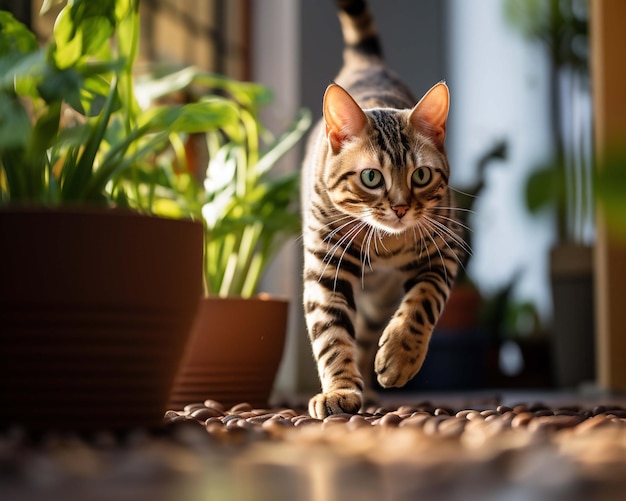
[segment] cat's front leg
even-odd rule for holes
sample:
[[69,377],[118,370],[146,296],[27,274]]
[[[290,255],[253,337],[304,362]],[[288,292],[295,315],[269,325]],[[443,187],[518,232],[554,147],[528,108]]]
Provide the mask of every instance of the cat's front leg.
[[380,339],[374,367],[377,374],[378,382],[384,387],[402,387],[417,374],[424,361],[433,330],[447,300],[449,292],[449,286],[443,277],[431,278],[427,281],[418,282],[407,292],[400,306],[385,329]]
[[330,278],[313,278],[305,280],[304,301],[307,326],[322,388],[322,392],[311,398],[309,402],[309,412],[311,416],[321,419],[333,414],[342,413],[357,413],[362,406],[363,379],[358,369],[355,336],[355,306],[352,285],[346,280]]

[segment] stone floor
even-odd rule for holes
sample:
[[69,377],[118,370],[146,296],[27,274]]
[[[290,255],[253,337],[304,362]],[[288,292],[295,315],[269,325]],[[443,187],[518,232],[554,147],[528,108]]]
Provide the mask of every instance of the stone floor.
[[42,433],[35,435],[16,428],[0,432],[0,499],[15,500],[182,500],[293,500],[304,501],[426,499],[461,500],[626,500],[626,397],[605,395],[519,394],[489,392],[463,395],[396,395],[353,416],[341,415],[321,421],[310,418],[299,401],[257,410],[245,403],[226,409],[218,402],[209,401],[166,412],[162,427],[154,430],[137,430],[116,434],[104,431],[87,435],[67,433]]

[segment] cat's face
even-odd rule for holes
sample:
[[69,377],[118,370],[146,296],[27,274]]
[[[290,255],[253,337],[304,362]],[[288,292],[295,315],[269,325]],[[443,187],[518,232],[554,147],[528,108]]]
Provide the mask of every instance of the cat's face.
[[412,110],[375,109],[363,111],[342,88],[328,89],[325,100],[325,117],[330,148],[325,171],[325,181],[330,199],[338,210],[386,233],[397,234],[433,225],[432,209],[442,205],[448,205],[447,192],[449,169],[443,146],[448,105],[447,86],[438,83]]

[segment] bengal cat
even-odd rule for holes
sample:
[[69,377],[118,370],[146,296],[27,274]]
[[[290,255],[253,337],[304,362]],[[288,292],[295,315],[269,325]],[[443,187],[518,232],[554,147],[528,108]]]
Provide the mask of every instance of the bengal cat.
[[424,360],[432,332],[445,305],[465,248],[448,184],[450,170],[444,146],[450,92],[443,82],[432,87],[417,104],[408,89],[384,64],[376,29],[369,9],[364,0],[337,0],[344,41],[344,64],[334,83],[327,88],[323,102],[323,117],[309,140],[303,168],[302,188],[304,262],[304,303],[307,327],[323,391],[309,400],[309,414],[321,419],[333,413],[357,413],[371,390],[374,370],[382,387],[401,387],[417,374]]

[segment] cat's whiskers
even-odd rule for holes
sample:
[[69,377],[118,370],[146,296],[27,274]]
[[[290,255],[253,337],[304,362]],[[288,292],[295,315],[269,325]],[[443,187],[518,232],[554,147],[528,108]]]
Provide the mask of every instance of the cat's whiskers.
[[468,243],[459,235],[455,233],[452,229],[440,221],[437,220],[436,217],[441,217],[449,220],[464,227],[464,225],[444,216],[436,215],[431,216],[424,214],[424,218],[434,226],[433,231],[436,227],[439,231],[439,234],[449,247],[447,240],[448,239],[452,241],[457,245],[466,253],[471,256],[472,254],[472,250]]
[[371,244],[373,239],[375,241],[376,228],[371,226],[370,227],[367,236],[366,252],[367,262],[368,260],[370,270],[373,271],[373,267],[371,257]]
[[[327,228],[331,227],[339,222],[344,221],[348,219],[354,219],[353,216],[341,213],[339,211],[335,211],[340,217],[331,221],[328,223],[321,226],[317,227],[313,230],[316,233],[321,234]],[[304,239],[304,231],[297,237],[296,242],[302,242]],[[323,242],[330,237],[326,236],[322,241]],[[319,245],[318,245],[315,250],[319,249]]]
[[433,213],[435,214],[430,214],[429,213],[430,217],[437,218],[442,220],[447,221],[455,225],[459,226],[465,230],[469,232],[473,232],[473,229],[456,218],[445,216],[443,214]]
[[339,232],[351,224],[359,220],[353,216],[349,215],[345,215],[336,220],[322,227],[323,228],[336,224],[343,221],[348,221],[343,224],[335,228],[330,232],[326,236],[321,242],[328,242],[329,245],[333,237]]
[[[338,248],[340,248],[345,241],[350,238],[351,233],[353,232],[355,227],[358,227],[361,223],[358,219],[350,218],[350,220],[335,230],[329,235],[322,240],[322,244],[328,240],[327,245],[327,251],[322,261],[326,265],[320,276],[322,276],[335,255]],[[349,230],[344,234],[330,247],[330,239],[340,230],[349,226],[356,223],[356,225]]]
[[[363,228],[368,224],[351,216],[347,216],[339,220],[349,219],[350,220],[334,230],[322,240],[322,243],[328,240],[328,245],[330,245],[330,239],[340,231],[351,225],[355,225],[342,235],[341,236],[338,241],[328,249],[322,261],[325,265],[320,275],[320,279],[323,277],[336,254],[339,248],[344,248],[336,266],[335,277],[335,285],[337,278],[338,271],[340,268],[341,262],[346,251]],[[345,242],[349,243],[344,247]]]
[[356,238],[363,229],[369,225],[364,221],[360,221],[357,225],[349,230],[340,240],[340,242],[347,240],[349,237],[349,240],[345,246],[343,246],[343,251],[340,256],[335,270],[335,274],[334,283],[333,287],[336,288],[336,284],[338,279],[339,270],[341,269],[341,264],[345,254]]
[[[362,288],[365,288],[365,270],[367,266],[373,273],[373,268],[371,258],[371,242],[373,237],[376,230],[374,226],[369,226],[366,233],[364,240],[362,240],[360,257],[361,261],[361,278]],[[365,251],[363,248],[365,245]]]
[[[384,238],[388,237],[389,236],[393,234],[383,229],[377,228],[376,234],[377,238],[381,245],[383,249],[386,253],[389,253],[389,251],[385,245],[384,242]],[[379,254],[378,249],[377,250],[377,254]]]
[[[432,242],[439,256],[442,266],[444,273],[444,278],[447,283],[448,281],[448,271],[443,255],[439,246],[435,238],[438,237],[448,245],[437,230],[430,225],[429,217],[423,215],[420,224],[423,224],[425,226],[424,230],[431,230],[426,232],[427,236]],[[430,259],[430,253],[428,253],[429,259],[429,267],[431,266]]]
[[[420,249],[418,257],[418,260],[421,261],[423,252],[426,246],[425,245],[425,241],[421,226],[420,226],[419,222],[413,227],[413,231],[416,238],[416,246],[417,244],[417,236],[415,233],[415,229],[416,227],[419,233]],[[429,256],[429,261],[430,261],[430,257]],[[429,268],[430,266],[430,262],[429,263]]]
[[436,209],[445,210],[452,212],[464,212],[468,214],[476,214],[476,211],[475,211],[471,209],[457,207],[443,206],[437,206]]
[[[447,227],[441,223],[433,219],[428,216],[424,215],[424,223],[436,236],[440,238],[451,252],[456,262],[464,269],[465,269],[462,261],[455,250],[450,245],[446,239],[446,236],[455,241],[462,248],[467,247],[467,244],[455,234]],[[444,268],[447,272],[447,268],[444,262],[441,254],[438,245],[437,247],[438,251],[440,254]]]

